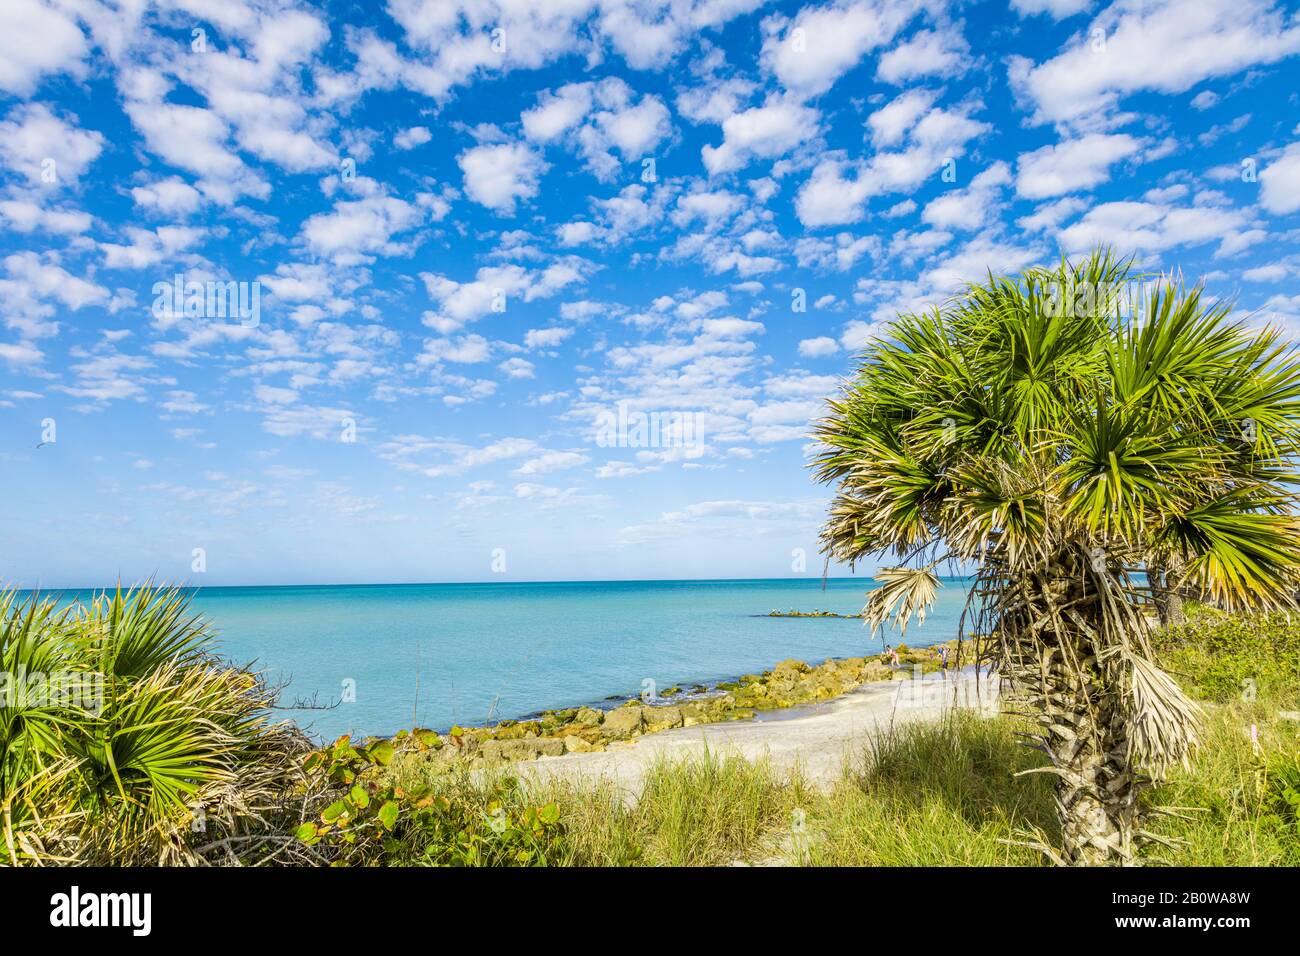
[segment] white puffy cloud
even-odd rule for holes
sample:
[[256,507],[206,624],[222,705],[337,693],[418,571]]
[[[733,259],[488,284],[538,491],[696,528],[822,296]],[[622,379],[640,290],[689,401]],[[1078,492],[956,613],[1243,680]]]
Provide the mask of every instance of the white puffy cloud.
[[922,221],[941,229],[977,230],[988,224],[996,209],[1001,195],[1001,188],[1011,182],[1010,170],[1004,162],[997,162],[977,175],[966,188],[953,190],[932,200],[922,212]]
[[1046,13],[1057,21],[1081,12],[1091,7],[1095,0],[1011,0],[1011,6],[1023,15],[1034,15]]
[[491,355],[491,344],[483,337],[475,333],[455,338],[434,339],[426,340],[421,360],[427,362],[447,362],[459,364],[475,364],[487,361]]
[[141,269],[174,259],[177,254],[191,249],[203,239],[207,232],[205,228],[174,226],[164,226],[154,230],[143,229],[138,227],[127,227],[124,231],[129,242],[125,244],[101,242],[100,247],[105,256],[105,265],[109,268]]
[[304,222],[301,229],[301,239],[310,250],[317,254],[329,257],[341,264],[353,264],[366,261],[376,254],[396,254],[405,248],[392,239],[397,234],[411,229],[424,222],[425,214],[419,206],[391,196],[371,196],[362,199],[337,201],[330,212],[314,214]]
[[969,46],[959,28],[954,25],[942,29],[917,31],[905,42],[893,47],[880,57],[876,76],[883,81],[896,85],[927,76],[955,77],[963,74],[972,62]]
[[582,157],[586,166],[597,178],[607,181],[615,178],[622,162],[632,162],[650,155],[672,132],[671,114],[658,96],[647,94],[638,98],[630,86],[620,78],[610,77],[598,82],[566,84],[553,92],[542,92],[537,106],[520,115],[524,131],[530,141],[540,144],[562,141]]
[[39,230],[62,235],[76,235],[86,232],[93,222],[91,215],[79,210],[43,207],[31,201],[14,199],[0,201],[0,215],[11,229],[21,233],[28,233]]
[[509,379],[525,379],[534,377],[535,366],[531,362],[516,356],[502,362],[497,366]]
[[187,215],[197,211],[202,202],[202,195],[195,188],[176,176],[173,176],[131,188],[131,195],[136,204],[146,209],[167,215]]
[[971,119],[968,114],[976,104],[966,104],[954,109],[934,108],[917,115],[909,106],[909,117],[899,127],[905,130],[903,148],[893,151],[877,151],[868,160],[851,163],[841,154],[831,154],[820,160],[796,197],[796,212],[801,222],[808,227],[852,223],[864,217],[864,205],[870,198],[894,192],[913,190],[928,178],[937,175],[941,167],[965,154],[966,143],[991,129],[988,125]]
[[591,460],[588,455],[576,452],[562,451],[550,451],[525,461],[511,473],[523,477],[546,474],[579,466]]
[[68,71],[80,74],[88,46],[82,31],[68,11],[36,0],[6,0],[0,6],[0,90],[18,96],[29,96],[44,75]]
[[902,93],[880,109],[875,111],[868,117],[867,123],[874,144],[877,148],[896,145],[930,108],[938,96],[937,92],[924,89],[914,89]]
[[521,120],[526,136],[534,142],[548,143],[564,135],[585,120],[592,105],[592,84],[584,82],[567,84],[554,91],[545,91],[539,95],[539,105],[521,114]]
[[919,5],[911,0],[837,0],[826,5],[805,7],[791,18],[773,17],[763,22],[765,37],[761,54],[762,65],[791,93],[805,99],[823,93],[871,52],[889,43],[916,13]]
[[828,337],[822,336],[813,338],[801,340],[798,345],[798,351],[801,356],[809,358],[819,358],[826,357],[836,354],[839,350],[839,346],[835,339]]
[[1079,252],[1104,244],[1131,251],[1158,252],[1178,246],[1194,246],[1219,241],[1219,254],[1232,254],[1264,235],[1250,228],[1248,217],[1238,210],[1208,206],[1177,207],[1151,202],[1117,201],[1102,204],[1091,209],[1078,221],[1059,232],[1059,240],[1066,251]]
[[400,150],[409,150],[432,141],[432,135],[427,127],[415,126],[398,131],[393,138],[394,146]]
[[66,120],[57,116],[44,104],[35,103],[16,106],[0,124],[0,162],[25,177],[34,185],[52,185],[60,183],[75,183],[102,151],[105,139],[100,132],[78,128],[76,116]]
[[436,311],[424,314],[423,322],[446,335],[494,312],[505,312],[515,300],[527,302],[548,298],[573,285],[581,283],[590,267],[586,261],[576,257],[559,258],[540,269],[528,269],[517,264],[480,267],[471,281],[458,281],[446,275],[428,272],[419,274],[430,296],[438,306]]
[[573,329],[564,327],[551,327],[542,329],[531,329],[526,332],[524,342],[525,346],[531,349],[551,348],[559,345],[572,335]]
[[711,174],[732,172],[742,168],[753,159],[775,159],[814,139],[818,133],[818,114],[816,110],[787,100],[773,100],[764,105],[731,115],[722,121],[723,143],[716,147],[705,145],[702,150],[703,163]]
[[1019,156],[1016,183],[1018,195],[1033,199],[1049,198],[1081,190],[1090,189],[1107,181],[1112,164],[1134,156],[1145,146],[1144,141],[1127,134],[1108,134],[1094,133],[1041,148]]
[[1280,156],[1268,163],[1259,174],[1260,190],[1260,203],[1267,211],[1279,215],[1295,212],[1300,208],[1300,143],[1292,143]]
[[1062,123],[1092,122],[1115,107],[1122,96],[1145,90],[1178,94],[1207,79],[1236,73],[1250,67],[1273,63],[1300,52],[1300,28],[1274,0],[1237,0],[1226,10],[1221,0],[1120,0],[1100,13],[1090,24],[1086,38],[1078,38],[1063,52],[1039,65],[1022,56],[1008,61],[1013,88],[1033,106],[1038,121]]
[[514,215],[517,200],[531,198],[537,194],[539,179],[548,167],[538,153],[522,142],[476,146],[459,155],[458,163],[464,175],[465,190],[470,199],[503,215]]

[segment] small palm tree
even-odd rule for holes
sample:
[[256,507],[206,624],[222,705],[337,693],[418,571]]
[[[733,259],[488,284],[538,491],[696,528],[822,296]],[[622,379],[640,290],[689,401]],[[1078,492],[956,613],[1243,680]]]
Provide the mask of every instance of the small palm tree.
[[297,729],[268,720],[275,694],[251,671],[231,667],[212,653],[210,627],[188,611],[189,596],[177,590],[145,586],[125,594],[120,590],[99,595],[89,604],[62,608],[35,593],[23,600],[12,591],[0,594],[0,860],[10,863],[57,862],[118,864],[224,862],[262,846],[265,819],[281,813],[282,796],[300,782],[299,763],[308,742]]
[[1229,307],[1167,278],[1138,289],[1129,263],[1101,250],[1085,260],[973,285],[942,309],[898,318],[889,335],[868,345],[859,369],[815,429],[823,447],[814,465],[818,479],[838,485],[822,537],[825,552],[844,562],[891,555],[901,564],[869,598],[865,616],[875,625],[923,609],[940,583],[935,570],[945,560],[976,572],[967,613],[1011,692],[1036,714],[1055,783],[1061,830],[1060,850],[1043,846],[1057,861],[1071,864],[1130,863],[1148,835],[1141,827],[1139,795],[1144,785],[1196,746],[1199,710],[1152,660],[1152,587],[1197,594],[1225,608],[1291,606],[1300,567],[1300,524],[1294,514],[1300,363],[1275,331],[1254,331],[1231,318]]

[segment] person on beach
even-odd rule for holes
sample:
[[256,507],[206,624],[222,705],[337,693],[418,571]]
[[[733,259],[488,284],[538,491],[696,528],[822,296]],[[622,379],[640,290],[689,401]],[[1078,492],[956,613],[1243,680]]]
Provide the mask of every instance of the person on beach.
[[949,651],[946,645],[941,647],[940,652],[940,661],[941,669],[944,673],[948,670],[949,662]]
[[896,656],[890,644],[886,643],[883,648],[882,655],[882,661],[887,661],[894,664]]

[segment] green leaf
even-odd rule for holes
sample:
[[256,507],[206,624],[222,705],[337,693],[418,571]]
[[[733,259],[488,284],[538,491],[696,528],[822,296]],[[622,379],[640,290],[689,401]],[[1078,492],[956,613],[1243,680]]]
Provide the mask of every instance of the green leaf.
[[326,823],[332,823],[347,814],[348,810],[347,806],[343,800],[338,800],[329,806],[322,812],[321,817],[322,821]]
[[381,823],[387,829],[391,830],[395,824],[397,820],[399,812],[399,807],[396,801],[390,800],[384,803],[379,810],[378,817]]

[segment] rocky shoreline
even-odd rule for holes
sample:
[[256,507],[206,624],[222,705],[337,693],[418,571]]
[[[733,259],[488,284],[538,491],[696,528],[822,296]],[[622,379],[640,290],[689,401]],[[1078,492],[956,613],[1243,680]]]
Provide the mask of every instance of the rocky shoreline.
[[420,759],[476,767],[576,753],[584,753],[633,744],[641,736],[675,728],[749,719],[760,713],[832,700],[866,683],[911,679],[917,666],[923,674],[940,668],[940,647],[947,646],[954,660],[958,641],[916,649],[898,645],[899,667],[890,666],[881,655],[826,660],[818,666],[794,659],[783,660],[769,670],[713,685],[696,685],[688,691],[672,686],[653,699],[634,698],[607,710],[586,706],[544,711],[529,719],[500,721],[488,727],[454,727],[442,734],[429,730],[403,731],[391,739],[396,744],[412,744]]

